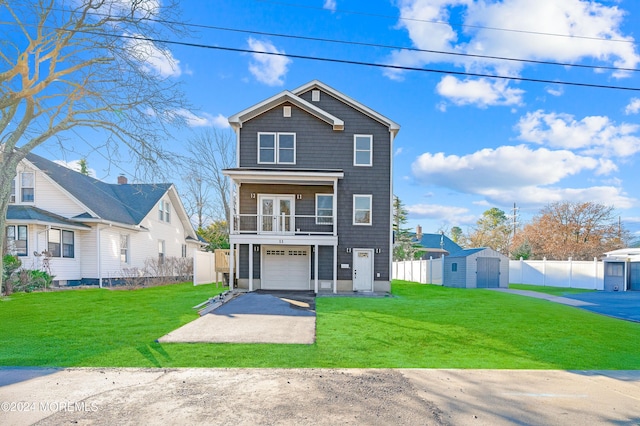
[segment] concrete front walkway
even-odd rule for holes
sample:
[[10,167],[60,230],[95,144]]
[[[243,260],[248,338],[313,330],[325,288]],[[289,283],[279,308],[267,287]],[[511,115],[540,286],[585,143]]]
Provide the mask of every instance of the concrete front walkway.
[[314,302],[307,297],[298,297],[292,293],[271,294],[251,293],[245,293],[238,296],[209,313],[158,339],[162,343],[270,343],[293,344],[313,344],[315,339],[316,316]]
[[500,288],[490,288],[489,290],[520,295],[530,297],[547,300],[557,303],[578,307],[590,305],[591,303],[583,301],[573,299],[566,297],[556,296],[544,293],[534,291]]

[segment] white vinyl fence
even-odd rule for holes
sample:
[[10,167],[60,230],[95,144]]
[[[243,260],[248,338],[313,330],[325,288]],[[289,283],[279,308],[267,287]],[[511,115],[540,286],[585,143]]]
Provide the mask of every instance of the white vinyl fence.
[[409,261],[393,262],[392,278],[396,279],[427,284],[437,284],[442,285],[443,281],[443,275],[444,257],[434,259]]
[[215,254],[210,252],[195,251],[193,258],[194,265],[193,270],[193,281],[194,285],[207,284],[217,282],[215,263]]
[[[511,260],[509,264],[509,282],[513,283],[555,287],[564,287],[604,290],[604,269],[603,262],[595,259],[591,261],[575,261],[571,260],[563,261],[537,260]],[[443,269],[443,258],[436,259],[393,262],[392,278],[426,284],[437,284],[442,285]]]

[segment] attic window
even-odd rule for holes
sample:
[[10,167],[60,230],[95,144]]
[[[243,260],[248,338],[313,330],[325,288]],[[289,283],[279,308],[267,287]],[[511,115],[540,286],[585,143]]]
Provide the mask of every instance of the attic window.
[[312,90],[312,101],[315,102],[319,102],[320,100],[320,90]]
[[283,109],[283,117],[291,117],[291,106],[284,106]]

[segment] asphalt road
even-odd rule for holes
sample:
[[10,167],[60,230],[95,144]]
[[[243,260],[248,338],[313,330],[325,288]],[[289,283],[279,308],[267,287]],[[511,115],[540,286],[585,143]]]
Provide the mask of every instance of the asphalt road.
[[640,371],[624,372],[496,370],[352,369],[346,370],[302,369],[47,369],[5,369],[0,369],[0,425],[110,425],[171,424],[194,425],[334,425],[338,424],[367,425],[636,425],[640,424]]

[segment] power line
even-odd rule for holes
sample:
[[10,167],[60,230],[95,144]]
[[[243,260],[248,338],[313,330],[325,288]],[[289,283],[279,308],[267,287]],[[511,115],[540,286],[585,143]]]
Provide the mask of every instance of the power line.
[[[151,22],[197,28],[257,35],[264,36],[286,38],[297,40],[315,41],[319,42],[350,45],[380,48],[389,49],[402,50],[413,52],[437,54],[464,57],[506,61],[555,66],[570,67],[616,71],[640,72],[640,69],[632,68],[579,64],[507,57],[435,50],[401,46],[332,39],[325,38],[277,33],[243,29],[216,26],[201,24],[187,23],[176,21],[151,18],[144,18],[142,19]],[[97,12],[90,12],[89,15],[104,16],[110,16],[109,14]],[[325,9],[311,6],[298,6],[316,9]],[[51,10],[70,12],[65,9],[58,9],[55,8]],[[612,41],[609,39],[603,39],[591,38],[604,41]],[[445,24],[447,22],[437,21],[437,23]],[[537,33],[545,35],[554,35],[545,33]],[[504,30],[507,31],[521,31],[519,30]],[[280,4],[289,5],[286,2]],[[1,22],[4,24],[11,24],[6,22]],[[588,37],[576,37],[574,38],[586,38]],[[349,13],[359,13],[357,12],[346,12]]]
[[169,40],[165,40],[131,35],[119,35],[90,31],[75,31],[88,34],[111,37],[115,37],[150,42],[227,51],[243,53],[261,54],[291,58],[317,61],[374,67],[407,71],[415,71],[454,75],[519,81],[595,88],[635,91],[640,91],[640,88],[622,86],[606,85],[566,81],[507,76],[494,74],[476,73],[471,72],[412,67],[389,64],[382,64],[369,62],[312,56],[273,52],[257,51],[249,49],[235,48]]
[[[634,40],[605,38],[600,37],[575,35],[556,33],[550,33],[528,30],[511,29],[507,28],[482,26],[457,23],[452,23],[445,21],[414,18],[409,18],[401,16],[396,16],[340,9],[336,9],[331,12],[358,15],[417,22],[429,23],[443,25],[448,25],[454,27],[484,29],[495,31],[501,31],[537,35],[557,37],[572,38],[592,40],[612,42],[629,43],[634,43]],[[265,3],[271,3],[291,7],[330,11],[323,7],[297,4],[271,0],[256,0]]]

